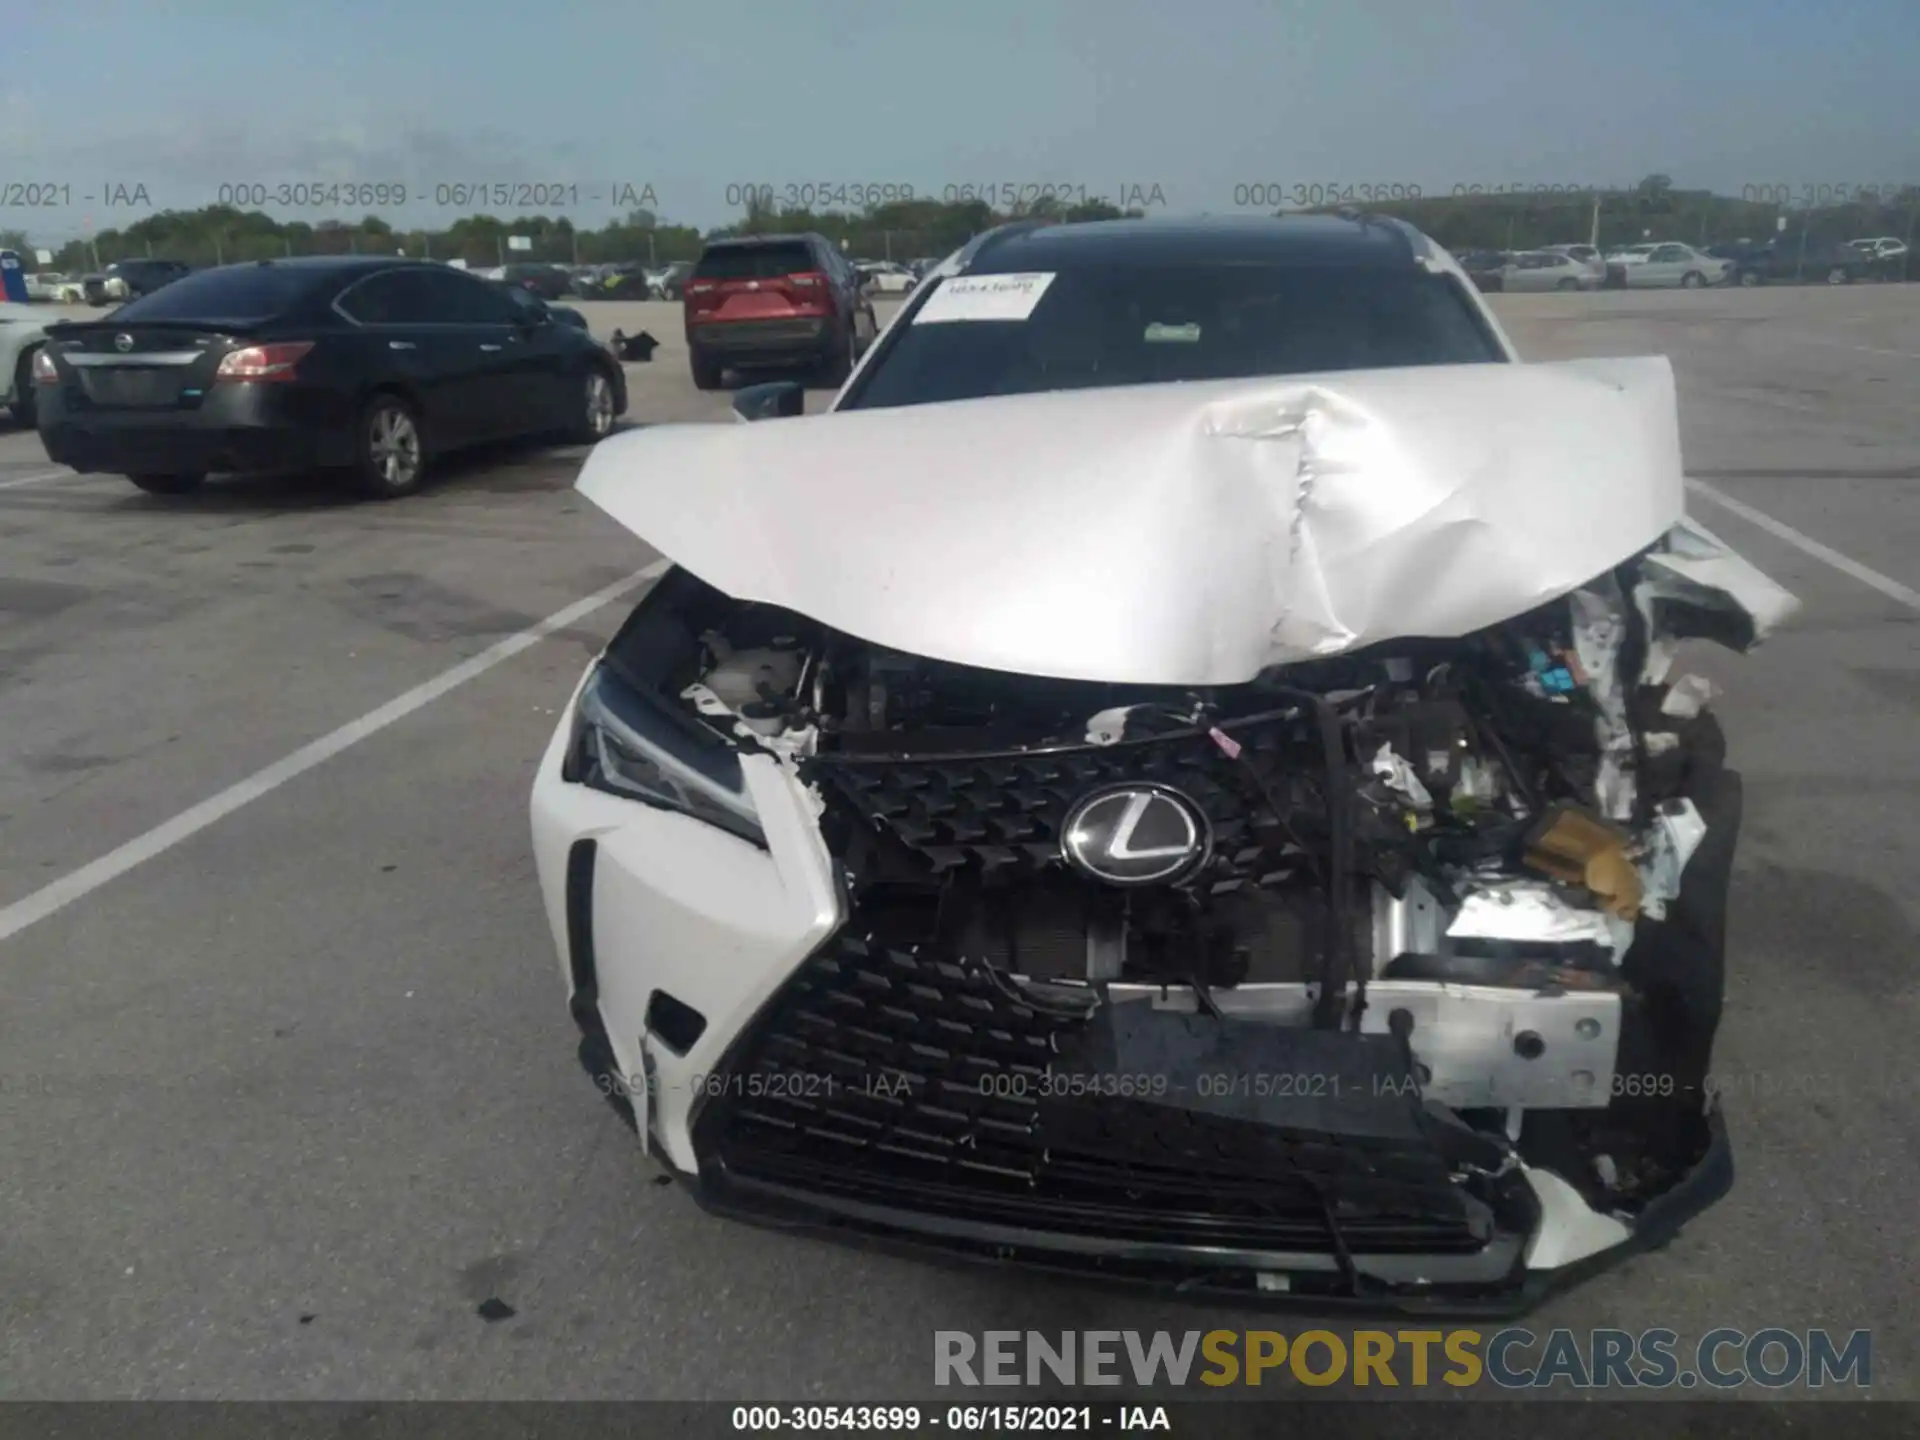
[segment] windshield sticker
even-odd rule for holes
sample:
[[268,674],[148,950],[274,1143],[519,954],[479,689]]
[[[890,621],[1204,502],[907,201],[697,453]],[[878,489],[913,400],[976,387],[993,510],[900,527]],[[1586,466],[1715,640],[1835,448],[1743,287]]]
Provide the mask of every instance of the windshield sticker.
[[1154,322],[1146,326],[1143,339],[1147,343],[1195,343],[1200,340],[1202,331],[1199,324],[1190,322],[1177,324]]
[[951,277],[943,281],[914,316],[914,324],[972,321],[1026,321],[1056,276],[1052,273],[1025,273]]

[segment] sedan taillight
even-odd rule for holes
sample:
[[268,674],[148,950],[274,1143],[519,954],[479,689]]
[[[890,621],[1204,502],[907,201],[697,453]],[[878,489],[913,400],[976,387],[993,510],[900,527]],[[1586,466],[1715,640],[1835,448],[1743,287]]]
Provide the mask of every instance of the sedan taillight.
[[291,382],[297,379],[296,368],[299,362],[314,346],[314,342],[278,342],[245,347],[231,352],[221,359],[215,377],[216,381],[238,381],[258,383]]
[[60,379],[57,368],[51,356],[43,348],[34,352],[32,364],[32,377],[35,383],[45,385],[54,385],[59,383]]

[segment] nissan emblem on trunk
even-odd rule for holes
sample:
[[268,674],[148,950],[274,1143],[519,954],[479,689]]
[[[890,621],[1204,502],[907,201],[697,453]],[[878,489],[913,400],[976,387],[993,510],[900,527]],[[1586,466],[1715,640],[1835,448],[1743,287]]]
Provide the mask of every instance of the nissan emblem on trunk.
[[134,339],[130,334],[122,333],[115,336],[113,343],[116,350],[123,353],[129,352],[134,346]]
[[1210,841],[1207,822],[1195,803],[1179,791],[1161,785],[1121,784],[1082,797],[1067,813],[1062,829],[1061,852],[1072,866],[1093,878],[1118,887],[1168,882],[1192,870],[1206,856]]

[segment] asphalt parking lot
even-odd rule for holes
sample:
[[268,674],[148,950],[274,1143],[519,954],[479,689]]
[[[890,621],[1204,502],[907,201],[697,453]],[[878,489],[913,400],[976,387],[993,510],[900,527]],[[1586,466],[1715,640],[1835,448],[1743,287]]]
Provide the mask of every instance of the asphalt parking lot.
[[[174,501],[49,467],[35,437],[0,425],[0,1398],[875,1398],[931,1395],[934,1329],[1235,1328],[1258,1319],[1012,1274],[938,1269],[711,1220],[653,1173],[581,1074],[527,846],[527,786],[560,704],[634,594],[593,608],[656,557],[569,490],[581,452],[521,448],[466,460],[421,496],[388,505],[351,504],[316,480],[232,481]],[[1920,753],[1920,286],[1492,297],[1530,358],[1665,352],[1675,361],[1695,514],[1803,598],[1801,616],[1748,660],[1703,654],[1749,792],[1720,1052],[1739,1175],[1734,1193],[1675,1242],[1545,1306],[1531,1327],[1873,1329],[1877,1398],[1920,1398],[1913,1200],[1920,1183],[1914,1114]],[[585,305],[597,334],[645,327],[664,343],[651,364],[631,366],[632,423],[727,419],[727,397],[693,390],[673,305]]]

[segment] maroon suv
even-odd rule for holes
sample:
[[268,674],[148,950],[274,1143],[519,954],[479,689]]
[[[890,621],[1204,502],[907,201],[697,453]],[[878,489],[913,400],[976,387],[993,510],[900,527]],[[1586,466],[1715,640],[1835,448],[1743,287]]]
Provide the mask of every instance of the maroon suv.
[[876,336],[878,323],[859,274],[825,237],[810,233],[720,240],[708,243],[684,288],[684,319],[694,382],[702,391],[720,388],[725,369],[807,366],[821,384],[839,386]]

